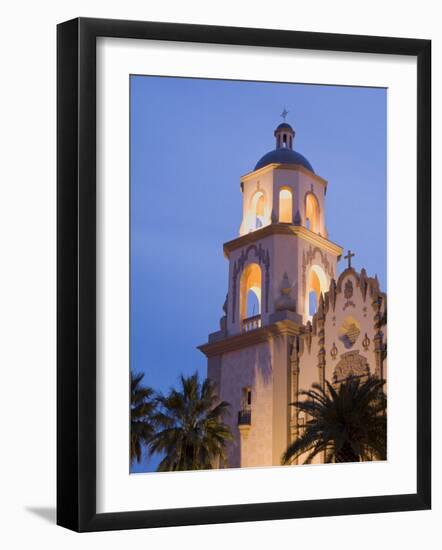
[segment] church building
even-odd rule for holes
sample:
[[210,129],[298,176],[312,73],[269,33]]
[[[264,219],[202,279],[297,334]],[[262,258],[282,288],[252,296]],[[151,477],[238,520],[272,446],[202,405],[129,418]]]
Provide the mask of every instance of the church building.
[[219,331],[209,335],[208,342],[199,347],[208,359],[208,375],[216,384],[219,397],[231,404],[232,414],[224,420],[231,428],[235,440],[228,447],[228,467],[246,467],[280,465],[282,456],[288,446],[301,432],[306,421],[290,403],[297,402],[299,390],[309,390],[313,382],[325,385],[325,380],[337,385],[350,375],[363,378],[370,374],[386,380],[386,294],[382,292],[377,277],[369,277],[364,268],[358,273],[351,265],[354,254],[350,251],[344,255],[345,269],[338,275],[338,262],[343,255],[343,247],[330,240],[325,223],[327,181],[315,173],[308,160],[293,149],[295,133],[290,125],[284,122],[275,129],[275,149],[263,156],[253,170],[240,179],[243,213],[238,236],[224,244],[224,255],[229,263],[228,290]]

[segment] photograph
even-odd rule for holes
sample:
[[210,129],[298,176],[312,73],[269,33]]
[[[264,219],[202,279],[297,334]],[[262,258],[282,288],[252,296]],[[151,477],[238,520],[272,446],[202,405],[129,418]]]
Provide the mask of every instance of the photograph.
[[237,468],[297,467],[388,460],[387,433],[387,88],[213,79],[131,74],[130,79],[130,389],[130,435],[129,450],[130,474]]

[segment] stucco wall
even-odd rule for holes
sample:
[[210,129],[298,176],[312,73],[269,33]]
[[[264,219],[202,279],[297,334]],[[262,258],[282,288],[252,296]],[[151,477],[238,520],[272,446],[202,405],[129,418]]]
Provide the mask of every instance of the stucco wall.
[[[241,453],[243,457],[242,466],[263,466],[272,464],[272,394],[273,378],[270,346],[266,342],[252,347],[226,353],[221,357],[220,396],[231,404],[232,414],[225,420],[231,428],[236,441],[228,446],[228,467],[239,467],[241,463]],[[237,424],[237,414],[242,405],[241,400],[242,388],[250,387],[252,391],[252,422],[243,450],[240,446],[240,436]]]

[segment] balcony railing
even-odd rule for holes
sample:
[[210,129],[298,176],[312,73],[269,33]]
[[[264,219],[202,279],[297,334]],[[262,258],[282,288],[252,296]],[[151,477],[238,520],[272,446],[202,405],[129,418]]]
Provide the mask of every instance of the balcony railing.
[[243,319],[242,324],[242,331],[244,332],[248,332],[254,330],[255,330],[261,327],[261,315],[257,315]]
[[245,409],[238,411],[238,425],[241,426],[250,426],[251,424],[251,410],[249,409]]

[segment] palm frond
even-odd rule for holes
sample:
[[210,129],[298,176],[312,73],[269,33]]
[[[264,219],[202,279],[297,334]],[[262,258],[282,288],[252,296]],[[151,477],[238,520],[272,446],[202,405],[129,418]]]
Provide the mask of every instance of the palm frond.
[[135,373],[131,371],[130,376],[130,417],[131,421],[130,442],[130,460],[131,464],[136,461],[139,463],[142,458],[142,452],[147,446],[154,432],[154,424],[153,419],[155,412],[156,404],[152,388],[143,385],[142,382],[144,377],[144,373]]
[[282,457],[282,463],[289,464],[302,457],[305,464],[309,463],[321,452],[325,452],[325,461],[345,462],[375,459],[382,460],[386,458],[386,397],[383,391],[384,381],[374,377],[369,377],[362,382],[360,378],[349,377],[337,387],[326,381],[324,388],[315,382],[309,390],[299,392],[300,399],[290,404],[309,418],[302,432],[295,441],[290,444]]
[[212,380],[206,379],[201,382],[197,372],[188,377],[180,375],[178,388],[171,388],[167,395],[160,394],[156,397],[157,409],[153,418],[156,428],[156,432],[151,439],[149,446],[149,453],[162,453],[164,457],[158,467],[158,471],[211,469],[216,462],[221,461],[226,462],[226,444],[234,438],[229,428],[222,420],[230,411],[230,404],[220,400],[216,393],[215,385]]

